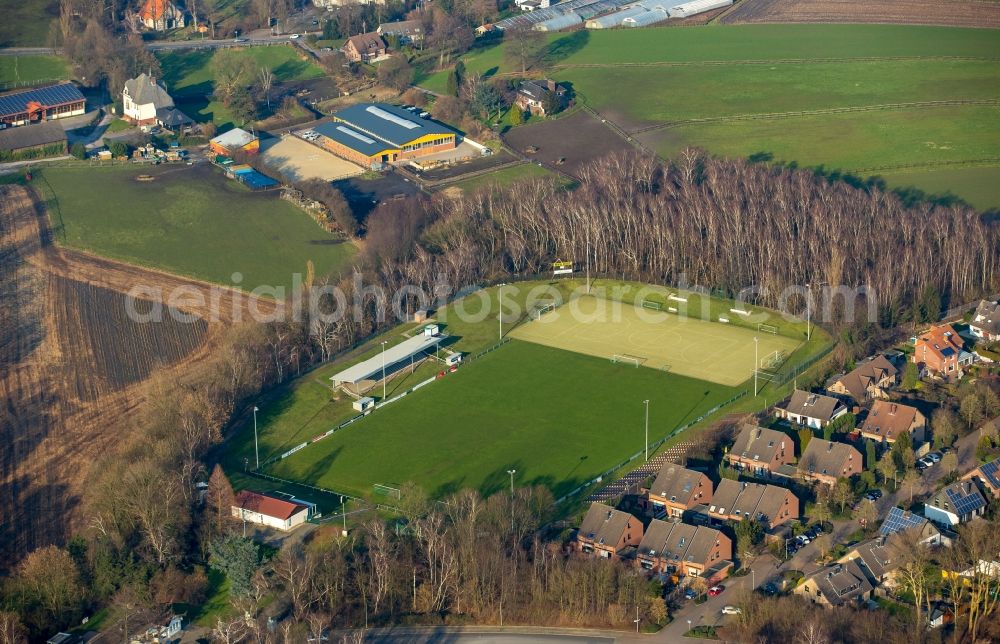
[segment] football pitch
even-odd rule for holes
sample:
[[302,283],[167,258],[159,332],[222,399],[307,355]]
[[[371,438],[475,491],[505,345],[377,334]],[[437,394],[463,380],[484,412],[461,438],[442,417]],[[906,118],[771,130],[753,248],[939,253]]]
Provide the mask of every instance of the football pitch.
[[[587,296],[583,296],[518,327],[510,334],[513,338],[610,360],[616,355],[624,363],[668,371],[680,375],[728,386],[734,386],[749,379],[753,373],[756,355],[760,368],[776,368],[773,358],[790,356],[802,343],[795,339],[718,322],[711,322],[659,310],[645,309],[628,304]],[[755,336],[759,343],[755,349]]]

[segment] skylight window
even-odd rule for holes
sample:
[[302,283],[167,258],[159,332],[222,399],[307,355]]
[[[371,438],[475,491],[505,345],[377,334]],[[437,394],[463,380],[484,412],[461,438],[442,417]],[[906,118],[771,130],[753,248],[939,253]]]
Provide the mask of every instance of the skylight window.
[[391,122],[407,129],[415,129],[421,127],[420,125],[375,106],[368,106],[366,111],[378,117]]
[[364,135],[354,130],[344,126],[337,126],[337,130],[342,132],[348,135],[365,143],[370,144],[374,144],[377,142],[375,140]]

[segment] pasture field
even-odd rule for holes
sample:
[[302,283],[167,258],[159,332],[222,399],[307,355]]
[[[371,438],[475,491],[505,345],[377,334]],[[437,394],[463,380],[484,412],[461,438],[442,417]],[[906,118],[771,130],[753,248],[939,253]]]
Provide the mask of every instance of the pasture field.
[[940,196],[951,194],[959,196],[980,211],[995,210],[1000,209],[1000,167],[945,168],[929,169],[883,173],[882,177],[890,188],[904,189],[919,186],[919,189],[929,194]]
[[[1000,102],[1000,48],[995,30],[921,26],[870,24],[753,24],[676,28],[582,31],[551,36],[548,75],[571,85],[579,100],[659,154],[668,157],[687,146],[698,146],[716,154],[735,156],[770,153],[774,160],[868,174],[885,174],[897,170],[910,172],[915,186],[928,192],[950,191],[980,203],[1000,201],[1000,187],[991,188],[984,197],[964,168],[949,171],[954,187],[942,186],[932,174],[924,187],[922,170],[931,170],[935,164],[1000,159],[996,124]],[[583,163],[595,154],[581,155],[564,136],[545,136],[545,130],[558,128],[558,120],[516,128],[505,136],[518,148],[519,136],[546,141],[544,163],[563,157]],[[468,70],[483,73],[509,73],[501,45],[472,52],[464,59]],[[447,75],[438,73],[420,81],[435,89]]]
[[367,496],[375,483],[398,485],[413,480],[437,497],[468,486],[490,494],[508,483],[507,470],[516,468],[518,485],[546,485],[558,497],[635,453],[643,444],[643,400],[650,399],[650,440],[655,440],[736,393],[734,389],[660,371],[611,364],[606,360],[530,343],[515,341],[408,397],[275,464],[268,471],[274,475]]
[[495,186],[504,187],[521,180],[532,178],[559,177],[545,168],[532,163],[525,163],[518,165],[503,168],[490,173],[462,180],[448,185],[448,187],[456,187],[466,192],[473,192],[485,186]]
[[17,83],[71,78],[68,62],[59,56],[39,55],[19,55],[17,56],[0,56],[0,89],[6,88],[15,89]]
[[[510,334],[513,338],[606,359],[618,353],[641,358],[643,368],[667,370],[672,373],[728,386],[736,386],[749,378],[755,367],[755,343],[761,361],[772,354],[791,355],[802,342],[770,333],[759,333],[747,328],[682,316],[664,311],[648,310],[629,304],[624,305],[593,297],[584,296],[520,326]],[[729,313],[728,318],[736,317],[737,313]]]
[[[268,474],[368,497],[374,483],[395,484],[413,480],[438,495],[469,485],[489,492],[504,482],[506,469],[517,468],[519,484],[547,484],[559,495],[615,465],[642,447],[642,400],[650,399],[650,439],[651,443],[747,387],[745,374],[738,386],[708,382],[678,373],[620,363],[582,353],[518,339],[523,330],[532,329],[529,312],[545,301],[565,302],[580,297],[583,279],[512,283],[503,287],[503,335],[510,343],[462,366],[459,370],[265,469]],[[307,441],[355,415],[348,395],[331,392],[329,377],[347,366],[378,354],[382,339],[394,344],[411,335],[417,325],[408,323],[374,339],[341,360],[328,364],[257,402],[261,461]],[[433,315],[449,338],[448,348],[474,355],[497,343],[501,332],[497,315],[499,287],[474,291]],[[235,486],[275,485],[238,473],[254,456],[252,419],[248,415],[236,424],[224,451],[224,467],[235,474]],[[741,304],[765,322],[780,324],[781,335],[766,338],[797,348],[787,364],[797,363],[827,345],[829,337],[817,328],[810,342],[804,343],[804,323],[783,321],[773,312]],[[676,290],[601,279],[593,281],[592,292],[621,301],[625,310],[638,300],[665,301]],[[387,395],[391,397],[440,372],[441,366],[429,361],[389,379]],[[686,293],[690,315],[714,319],[734,306],[733,302]],[[719,332],[723,341],[735,332],[752,335],[757,322],[742,327],[690,320],[688,324]],[[761,403],[744,398],[730,410],[746,411]],[[774,399],[781,390],[769,385],[761,393]],[[634,427],[638,440],[621,428]],[[380,398],[381,386],[368,393]]]
[[0,22],[0,47],[45,47],[50,25],[59,15],[59,0],[24,0],[19,2],[5,2],[3,18]]
[[[274,193],[254,193],[205,164],[191,166],[163,166],[152,168],[51,168],[40,171],[43,181],[35,183],[47,190],[58,239],[67,245],[104,256],[247,290],[263,285],[291,287],[294,273],[305,274],[307,260],[314,261],[316,276],[341,270],[356,253],[352,244],[338,242],[300,210]],[[138,174],[153,175],[153,181],[136,181]],[[243,273],[242,283],[233,284],[233,272]]]

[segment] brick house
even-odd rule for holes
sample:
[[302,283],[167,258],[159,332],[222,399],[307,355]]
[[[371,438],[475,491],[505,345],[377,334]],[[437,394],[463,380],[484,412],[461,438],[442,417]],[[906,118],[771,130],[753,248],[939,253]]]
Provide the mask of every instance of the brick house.
[[577,533],[576,544],[579,551],[586,554],[593,554],[602,558],[618,558],[625,548],[638,545],[643,537],[643,523],[629,513],[623,512],[601,503],[594,502],[590,507]]
[[565,106],[567,98],[567,89],[549,78],[539,80],[525,80],[519,85],[515,100],[515,104],[524,110],[539,115],[545,116],[553,104],[558,105],[560,109]]
[[995,497],[1000,498],[1000,457],[992,461],[979,466],[961,477],[962,480],[976,479],[983,488],[987,490]]
[[860,429],[862,437],[881,443],[893,444],[897,437],[904,432],[917,439],[922,441],[927,424],[925,416],[916,408],[898,403],[881,400],[877,400],[873,405]]
[[752,425],[745,425],[737,437],[732,449],[726,454],[726,459],[733,468],[743,471],[748,471],[758,476],[773,474],[781,465],[790,464],[795,461],[794,445],[790,437],[782,432]]
[[972,365],[973,355],[964,351],[964,344],[956,330],[949,324],[932,327],[917,337],[912,361],[917,364],[922,374],[946,378],[961,377],[963,366]]
[[638,547],[637,562],[642,569],[657,573],[679,574],[687,576],[702,577],[708,571],[717,571],[713,576],[713,582],[725,576],[730,568],[733,548],[731,539],[718,530],[703,526],[695,526],[679,522],[669,522],[653,519],[647,529]]
[[719,484],[708,507],[708,515],[714,519],[726,521],[730,520],[739,521],[746,517],[760,521],[767,530],[799,517],[799,500],[789,489],[773,485],[743,482],[723,478]]
[[830,381],[826,387],[827,392],[835,395],[848,397],[861,404],[874,399],[883,399],[888,397],[888,390],[898,384],[899,371],[885,356],[881,355],[864,362],[851,371]]
[[345,44],[343,48],[343,53],[348,60],[354,62],[361,62],[365,63],[382,58],[386,55],[387,47],[384,41],[378,33],[374,32],[370,32],[350,37]]
[[713,492],[712,483],[704,473],[689,470],[678,465],[668,463],[660,471],[647,493],[647,507],[656,517],[664,513],[670,517],[679,518],[686,511],[699,504],[706,503],[711,500]]
[[813,438],[809,443],[798,464],[798,472],[800,477],[806,480],[815,481],[831,486],[835,485],[839,478],[848,478],[863,471],[863,458],[860,452],[852,446],[842,443]]

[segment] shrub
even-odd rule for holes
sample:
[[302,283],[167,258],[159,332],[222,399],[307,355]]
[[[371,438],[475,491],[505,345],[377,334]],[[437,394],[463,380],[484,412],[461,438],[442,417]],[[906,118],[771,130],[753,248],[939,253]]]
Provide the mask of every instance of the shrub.
[[79,142],[75,142],[70,149],[70,154],[75,158],[81,160],[85,159],[87,153],[86,148],[84,144]]

